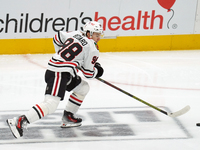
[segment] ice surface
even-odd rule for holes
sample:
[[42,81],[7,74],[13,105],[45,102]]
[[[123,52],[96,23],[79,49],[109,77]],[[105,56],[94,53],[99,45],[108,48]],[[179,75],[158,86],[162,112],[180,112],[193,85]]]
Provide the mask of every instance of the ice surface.
[[82,150],[109,150],[111,149],[120,150],[124,149],[129,150],[170,150],[200,150],[200,127],[196,127],[195,124],[200,121],[200,50],[186,51],[131,52],[119,53],[100,53],[99,61],[102,65],[105,71],[102,77],[105,80],[150,103],[166,111],[174,112],[179,110],[189,104],[191,108],[189,112],[177,118],[171,118],[151,108],[99,81],[95,79],[91,80],[85,79],[80,73],[80,76],[90,84],[90,91],[77,114],[83,118],[83,124],[80,128],[66,129],[60,129],[60,120],[62,115],[62,111],[65,107],[68,97],[70,93],[66,93],[65,100],[60,103],[56,112],[28,126],[28,131],[25,131],[23,138],[18,139],[14,139],[5,123],[5,119],[19,115],[25,112],[37,103],[43,101],[45,88],[44,75],[48,60],[51,58],[52,54],[18,55],[0,55],[0,98],[1,102],[0,109],[0,149],[4,150],[11,149],[19,150],[26,149],[31,150],[33,149],[42,150],[46,149],[51,150],[59,149]]

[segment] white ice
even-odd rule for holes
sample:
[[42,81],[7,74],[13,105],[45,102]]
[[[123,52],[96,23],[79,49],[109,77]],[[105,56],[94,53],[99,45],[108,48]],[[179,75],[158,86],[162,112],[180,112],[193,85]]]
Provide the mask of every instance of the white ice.
[[[98,61],[102,64],[105,72],[102,78],[107,81],[152,104],[162,109],[168,108],[170,111],[174,112],[179,110],[189,104],[191,108],[189,112],[177,118],[180,123],[185,127],[181,128],[175,124],[173,119],[157,111],[97,80],[89,80],[84,78],[80,72],[80,76],[90,84],[90,91],[83,103],[78,114],[82,112],[84,117],[84,109],[93,108],[113,109],[117,108],[125,110],[130,108],[146,110],[152,111],[161,121],[160,123],[145,123],[140,126],[137,120],[128,114],[125,118],[121,117],[120,123],[129,124],[133,128],[136,135],[132,140],[122,136],[114,140],[104,137],[100,140],[96,140],[91,137],[88,139],[81,141],[74,140],[65,142],[61,141],[51,142],[38,142],[38,140],[34,143],[29,142],[14,144],[18,139],[10,139],[12,144],[4,143],[0,140],[0,149],[3,150],[42,150],[46,149],[51,150],[60,150],[58,149],[75,150],[134,150],[200,150],[200,127],[196,127],[196,123],[200,121],[200,50],[186,50],[184,51],[162,51],[140,52],[100,53],[100,57]],[[48,60],[51,58],[52,54],[30,54],[26,55],[0,55],[0,114],[8,114],[14,111],[28,110],[35,104],[43,101],[45,88],[44,75]],[[58,111],[64,109],[67,102],[67,99],[70,93],[66,93],[64,101],[60,102],[58,107]],[[0,128],[7,128],[4,123],[0,123]],[[91,122],[86,121],[85,126]],[[189,134],[185,135],[184,130]],[[28,132],[26,134],[32,134]]]

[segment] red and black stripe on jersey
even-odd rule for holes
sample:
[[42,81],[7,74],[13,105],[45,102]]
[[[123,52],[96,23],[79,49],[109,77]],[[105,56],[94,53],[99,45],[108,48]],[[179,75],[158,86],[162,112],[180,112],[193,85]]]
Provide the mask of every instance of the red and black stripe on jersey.
[[73,70],[74,74],[77,74],[77,70],[76,67],[79,66],[79,62],[75,61],[76,62],[66,62],[55,59],[53,57],[49,60],[48,65],[54,67],[55,69],[58,68],[71,68]]
[[81,69],[82,72],[86,78],[93,78],[95,71],[93,69],[93,71],[86,69],[82,66]]
[[64,44],[62,40],[61,41],[60,32],[56,32],[58,33],[53,37],[53,41],[56,45],[60,47]]

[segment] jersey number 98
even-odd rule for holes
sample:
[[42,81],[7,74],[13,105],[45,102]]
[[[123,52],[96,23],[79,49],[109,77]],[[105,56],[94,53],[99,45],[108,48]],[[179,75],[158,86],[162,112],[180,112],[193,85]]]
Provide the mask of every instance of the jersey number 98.
[[62,47],[58,52],[62,58],[66,60],[67,61],[72,61],[80,52],[81,54],[82,48],[82,46],[78,43],[74,42],[74,39],[70,38],[69,39],[68,38]]

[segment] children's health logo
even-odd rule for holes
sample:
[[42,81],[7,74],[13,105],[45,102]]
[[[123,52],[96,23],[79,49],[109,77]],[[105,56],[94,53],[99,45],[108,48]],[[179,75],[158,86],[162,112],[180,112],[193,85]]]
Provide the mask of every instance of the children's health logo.
[[[174,15],[174,10],[170,8],[174,5],[174,4],[176,0],[157,0],[160,5],[164,8],[167,9],[167,12],[172,12],[172,15],[167,24],[168,30],[169,28],[169,23],[173,17]],[[173,28],[177,28],[177,24],[176,26],[174,23]]]
[[138,10],[138,13],[134,15],[130,14],[127,14],[127,15],[123,17],[115,16],[108,17],[108,16],[99,15],[99,12],[95,12],[94,22],[95,21],[101,22],[103,26],[103,30],[107,30],[114,31],[120,30],[120,29],[125,31],[136,30],[151,30],[156,28],[161,29],[163,28],[163,23],[164,17],[161,15],[156,13],[156,10],[148,11]]

